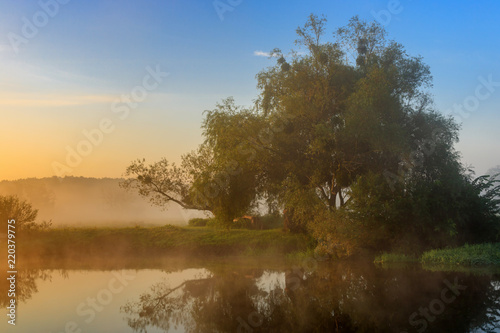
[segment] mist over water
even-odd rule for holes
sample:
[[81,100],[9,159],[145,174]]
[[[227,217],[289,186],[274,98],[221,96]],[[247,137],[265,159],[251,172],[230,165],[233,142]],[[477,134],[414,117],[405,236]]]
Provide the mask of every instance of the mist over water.
[[175,205],[167,205],[163,211],[160,207],[153,206],[144,198],[133,192],[128,192],[118,186],[121,179],[108,178],[96,179],[98,178],[69,177],[61,178],[54,177],[38,179],[34,178],[0,182],[0,195],[16,195],[20,198],[29,202],[38,212],[38,221],[51,220],[54,227],[69,226],[142,226],[172,224],[185,225],[190,217],[204,217],[202,213],[189,213],[183,212]]

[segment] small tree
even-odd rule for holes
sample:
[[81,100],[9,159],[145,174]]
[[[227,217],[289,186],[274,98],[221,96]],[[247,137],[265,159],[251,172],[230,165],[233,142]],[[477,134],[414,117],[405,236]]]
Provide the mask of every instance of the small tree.
[[18,230],[22,229],[24,230],[31,229],[29,230],[44,228],[48,227],[51,224],[47,222],[39,223],[35,221],[39,210],[33,208],[29,202],[20,199],[16,196],[10,195],[8,196],[0,196],[0,217],[2,224],[6,224],[8,220],[14,219],[16,221],[15,225]]

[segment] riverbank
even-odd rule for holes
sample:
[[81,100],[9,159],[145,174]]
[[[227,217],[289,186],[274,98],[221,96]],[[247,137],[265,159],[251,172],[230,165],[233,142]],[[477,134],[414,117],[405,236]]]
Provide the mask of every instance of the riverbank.
[[483,243],[485,244],[466,245],[465,246],[454,248],[429,250],[425,252],[418,258],[396,253],[385,253],[380,255],[375,258],[374,262],[379,264],[390,263],[398,263],[419,262],[426,265],[443,265],[466,266],[500,266],[500,243]]
[[165,254],[205,257],[214,256],[278,256],[285,257],[291,253],[305,252],[314,246],[314,242],[308,235],[285,233],[281,229],[261,230],[247,230],[243,229],[227,230],[220,230],[211,228],[185,227],[167,225],[160,227],[98,228],[56,228],[43,231],[22,233],[18,238],[18,255],[24,257],[33,257],[46,258],[64,256],[74,259],[86,256],[147,256]]

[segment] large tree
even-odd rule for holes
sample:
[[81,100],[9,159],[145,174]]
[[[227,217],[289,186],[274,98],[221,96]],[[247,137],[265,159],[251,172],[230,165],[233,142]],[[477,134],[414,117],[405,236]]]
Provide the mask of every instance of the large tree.
[[461,164],[454,146],[458,139],[458,127],[452,120],[435,111],[428,90],[432,80],[429,68],[420,57],[408,55],[402,45],[387,39],[385,30],[377,22],[367,23],[355,17],[333,34],[333,41],[324,42],[326,19],[311,15],[305,25],[297,29],[299,51],[284,55],[278,48],[271,52],[275,64],[257,74],[257,86],[261,90],[254,107],[249,109],[236,107],[232,99],[227,99],[206,114],[202,127],[205,140],[197,150],[184,156],[181,167],[168,164],[166,159],[146,167],[145,161],[136,161],[127,170],[126,188],[134,187],[157,204],[175,202],[185,208],[208,210],[227,226],[234,217],[247,212],[264,199],[272,209],[287,209],[286,221],[297,231],[311,230],[326,252],[349,252],[358,247],[377,249],[392,247],[408,248],[419,244],[423,247],[490,239],[498,233],[498,205],[494,198],[500,190],[494,181],[483,178],[474,179]]
[[428,98],[420,89],[430,84],[429,68],[417,57],[409,57],[400,44],[386,41],[384,29],[376,23],[367,24],[356,17],[351,20],[348,26],[337,31],[334,42],[320,43],[324,33],[325,19],[311,15],[305,26],[297,29],[298,38],[297,43],[308,50],[308,54],[293,53],[289,61],[278,50],[274,50],[278,59],[276,65],[258,74],[258,85],[262,91],[259,102],[259,107],[270,123],[285,117],[288,124],[286,130],[279,133],[271,143],[275,161],[286,167],[286,171],[275,175],[271,170],[267,170],[273,182],[283,181],[291,175],[301,184],[315,188],[323,202],[331,209],[344,204],[348,189],[358,176],[368,171],[383,170],[396,172],[403,154],[409,155],[411,151],[409,136],[411,130],[408,125],[414,112],[424,111]]
[[258,108],[268,124],[279,122],[286,124],[283,131],[276,131],[264,150],[268,155],[262,170],[267,187],[275,190],[282,205],[288,207],[295,224],[307,225],[327,251],[350,253],[354,248],[365,247],[376,249],[397,247],[406,249],[494,239],[498,232],[498,204],[492,199],[499,189],[495,182],[481,178],[474,179],[461,164],[454,146],[458,139],[458,127],[452,120],[435,111],[428,90],[432,79],[429,68],[420,57],[410,56],[400,44],[386,39],[386,31],[378,24],[364,22],[355,17],[346,26],[335,31],[333,42],[323,42],[326,19],[311,15],[305,26],[297,29],[298,38],[296,43],[308,51],[285,56],[277,49],[273,51],[277,64],[257,74],[258,85],[262,92],[258,101]]
[[[306,49],[306,53],[293,52],[287,57],[277,49],[272,52],[277,60],[275,65],[259,73],[257,77],[261,93],[257,105],[268,124],[285,123],[284,130],[275,132],[273,138],[267,143],[268,162],[263,168],[268,187],[280,192],[281,204],[285,206],[295,206],[294,213],[298,217],[310,214],[309,210],[316,206],[301,196],[310,192],[317,196],[319,206],[325,206],[330,212],[344,206],[350,195],[350,188],[359,176],[371,172],[399,175],[402,161],[409,159],[415,149],[412,135],[415,128],[412,124],[417,114],[426,112],[429,106],[429,97],[423,89],[430,86],[431,77],[429,69],[419,57],[408,56],[401,44],[386,40],[384,29],[377,23],[366,23],[354,17],[345,28],[341,28],[335,33],[333,42],[322,42],[325,32],[326,19],[311,15],[305,26],[297,29],[298,38],[296,44]],[[302,215],[297,207],[301,202],[306,202]]]

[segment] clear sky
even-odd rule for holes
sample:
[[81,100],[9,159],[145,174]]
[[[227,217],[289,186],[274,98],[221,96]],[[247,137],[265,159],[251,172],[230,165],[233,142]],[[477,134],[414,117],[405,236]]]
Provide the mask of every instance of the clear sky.
[[4,0],[0,5],[0,180],[61,175],[104,177],[120,177],[129,163],[140,156],[152,162],[162,157],[178,162],[181,155],[194,149],[202,141],[200,126],[204,110],[211,109],[223,98],[233,96],[238,104],[249,105],[257,95],[255,75],[274,61],[260,55],[277,47],[287,51],[294,47],[295,29],[303,25],[310,13],[327,15],[329,29],[324,40],[332,40],[331,33],[355,15],[367,20],[377,20],[386,27],[390,38],[402,43],[411,55],[421,55],[430,66],[434,79],[433,93],[437,110],[454,115],[463,127],[457,148],[462,152],[463,160],[480,174],[500,163],[499,145],[500,141],[500,1],[355,1],[339,0],[315,1],[205,0],[201,1],[61,0],[22,1]]

